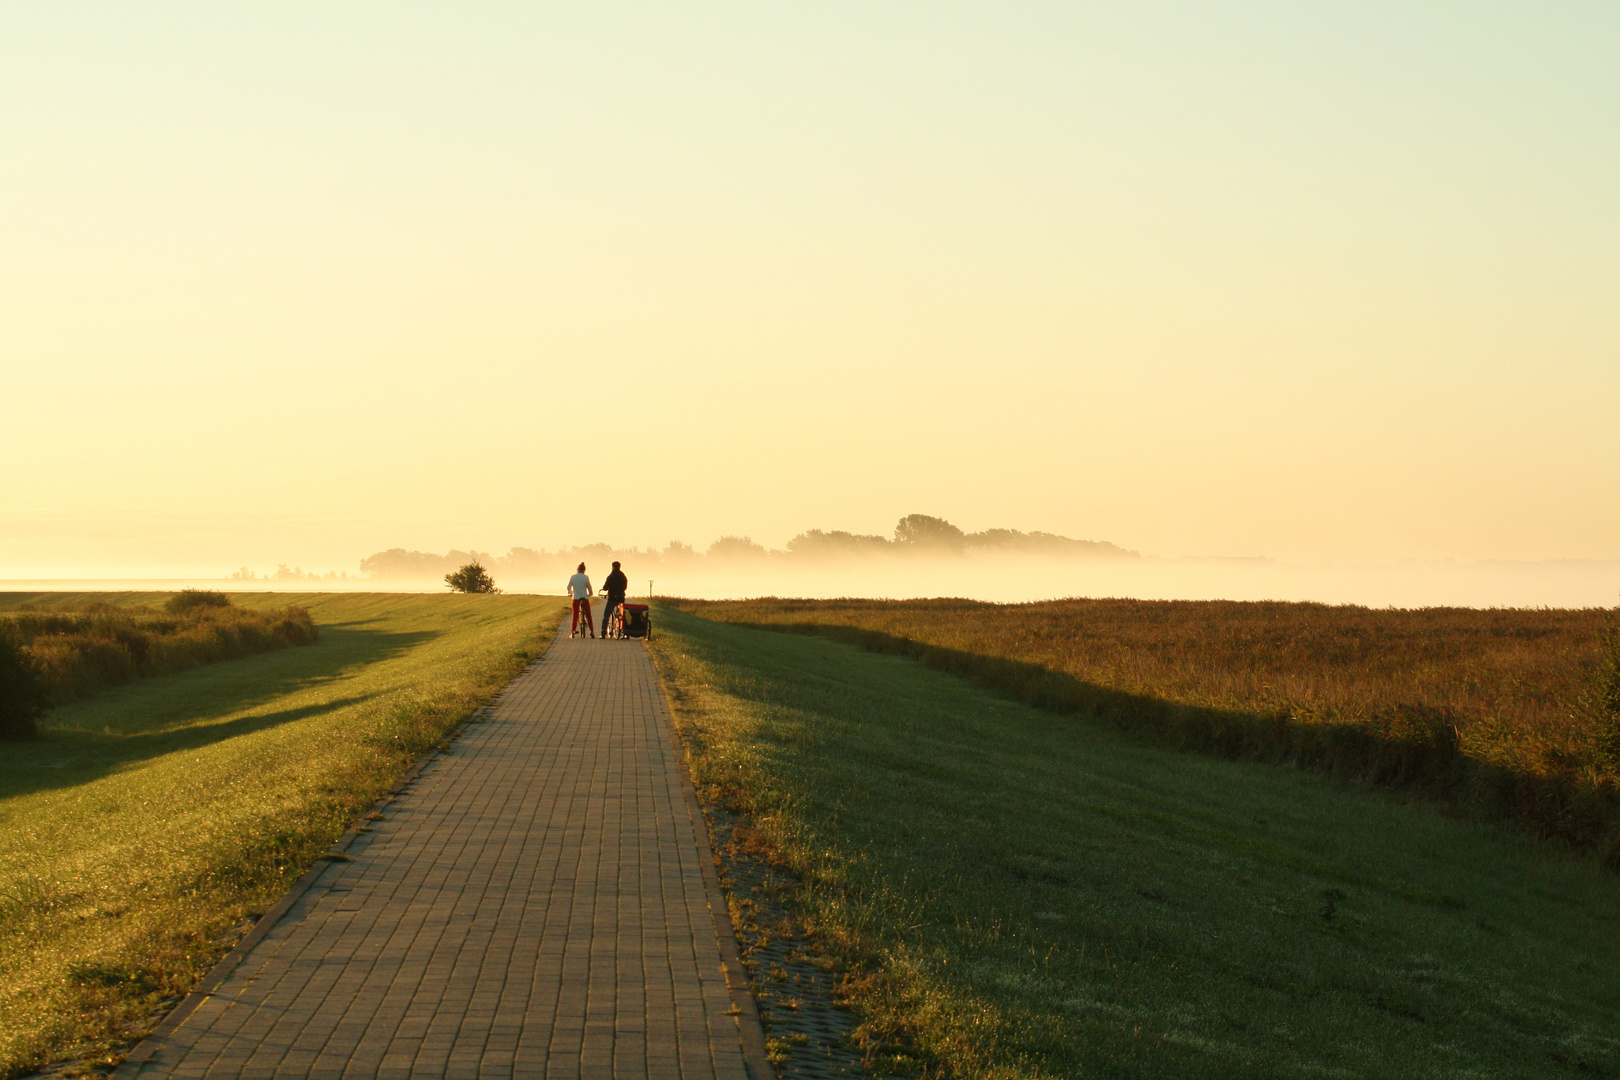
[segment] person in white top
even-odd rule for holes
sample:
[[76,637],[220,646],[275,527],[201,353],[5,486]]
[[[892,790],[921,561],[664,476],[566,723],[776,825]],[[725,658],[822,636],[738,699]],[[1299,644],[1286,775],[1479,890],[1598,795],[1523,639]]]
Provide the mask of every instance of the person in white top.
[[580,563],[577,572],[568,580],[568,592],[572,599],[571,636],[579,632],[582,616],[587,637],[595,638],[591,607],[592,586],[589,577],[585,574],[586,564]]

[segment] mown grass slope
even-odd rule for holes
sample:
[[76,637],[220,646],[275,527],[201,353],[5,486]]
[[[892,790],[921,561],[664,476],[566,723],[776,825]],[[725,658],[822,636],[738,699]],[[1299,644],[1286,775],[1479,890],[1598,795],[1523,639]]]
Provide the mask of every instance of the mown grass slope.
[[1596,852],[1620,870],[1620,623],[1610,610],[1383,609],[1303,603],[1083,599],[1000,605],[953,599],[911,601],[762,599],[747,601],[672,601],[710,619],[830,635],[962,674],[1046,708],[1099,716],[1174,746],[1319,769],[1336,776],[1437,796],[1488,818],[1516,820],[1544,834]]
[[1620,896],[1611,873],[1554,846],[1314,774],[1151,746],[1104,722],[1035,709],[962,679],[836,641],[715,623],[665,608],[653,647],[672,690],[700,789],[745,814],[772,853],[799,876],[803,921],[858,965],[847,986],[874,1045],[909,1046],[924,1066],[962,1077],[1569,1077],[1620,1074]]
[[[402,771],[508,679],[549,640],[561,610],[556,599],[512,596],[329,595],[242,595],[233,598],[244,608],[304,605],[320,628],[319,642],[128,684],[47,714],[39,740],[7,744],[0,753],[0,1076],[13,1075],[48,1060],[102,1052],[140,1034],[155,1005],[188,989],[224,950]],[[134,594],[106,599],[152,604],[163,599]],[[65,596],[46,600],[70,606],[86,598]]]

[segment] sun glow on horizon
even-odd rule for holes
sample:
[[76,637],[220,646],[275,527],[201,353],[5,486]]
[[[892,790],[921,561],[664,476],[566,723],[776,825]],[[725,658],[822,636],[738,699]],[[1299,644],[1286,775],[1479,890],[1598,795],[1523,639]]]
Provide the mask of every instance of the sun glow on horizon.
[[408,4],[376,9],[293,3],[269,9],[21,3],[0,14],[0,357],[9,414],[0,434],[0,577],[182,576],[285,563],[337,571],[378,550],[668,544],[745,533],[774,548],[809,527],[885,534],[898,514],[923,508],[970,528],[1042,530],[1165,556],[1269,555],[1297,565],[1391,565],[1404,560],[1620,560],[1620,107],[1620,11],[1597,5],[1482,10],[1470,5],[868,5],[656,7]]

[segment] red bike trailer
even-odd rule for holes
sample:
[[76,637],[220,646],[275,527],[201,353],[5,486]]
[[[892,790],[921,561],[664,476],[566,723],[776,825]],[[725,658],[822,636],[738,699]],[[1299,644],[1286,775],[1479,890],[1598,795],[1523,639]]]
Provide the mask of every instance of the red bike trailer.
[[638,637],[648,639],[652,638],[652,623],[649,604],[627,603],[622,604],[624,612],[624,629],[626,637]]

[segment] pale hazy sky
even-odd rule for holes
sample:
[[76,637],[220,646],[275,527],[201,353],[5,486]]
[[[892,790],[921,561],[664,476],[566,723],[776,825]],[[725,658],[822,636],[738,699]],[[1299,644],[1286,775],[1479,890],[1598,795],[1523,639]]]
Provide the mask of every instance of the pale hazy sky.
[[775,545],[809,526],[886,533],[903,512],[1114,541],[1144,551],[1320,559],[1620,557],[1620,5],[1605,3],[944,4],[78,3],[0,5],[0,576],[292,563],[347,568],[378,548],[707,541],[733,531]]

